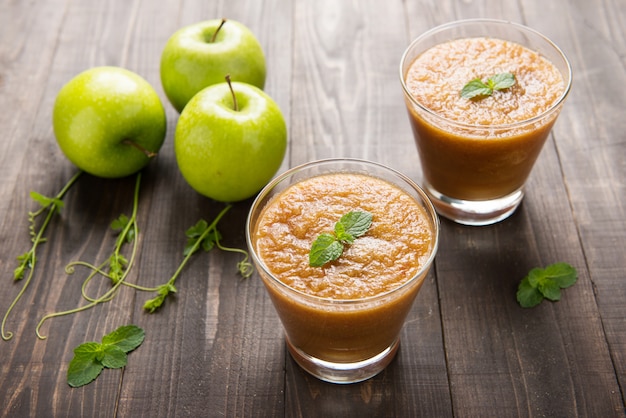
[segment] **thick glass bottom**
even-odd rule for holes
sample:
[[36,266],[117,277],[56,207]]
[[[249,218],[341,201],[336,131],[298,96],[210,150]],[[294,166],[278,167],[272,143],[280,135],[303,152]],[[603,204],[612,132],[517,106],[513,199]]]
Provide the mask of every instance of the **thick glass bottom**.
[[480,201],[474,201],[457,199],[449,197],[437,191],[429,183],[424,183],[423,188],[429,196],[438,214],[460,224],[475,226],[481,226],[493,224],[503,220],[513,214],[521,202],[524,196],[524,192],[521,188],[506,196],[495,199]]
[[341,384],[347,384],[360,382],[375,376],[383,370],[394,359],[399,347],[399,338],[394,341],[390,346],[374,357],[361,361],[350,363],[338,363],[322,360],[311,356],[303,352],[291,344],[288,338],[286,338],[287,346],[292,357],[300,367],[312,375],[321,380],[332,383]]

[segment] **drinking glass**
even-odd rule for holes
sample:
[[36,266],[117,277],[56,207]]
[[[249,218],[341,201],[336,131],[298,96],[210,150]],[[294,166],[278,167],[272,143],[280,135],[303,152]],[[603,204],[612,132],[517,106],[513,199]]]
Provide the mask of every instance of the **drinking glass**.
[[[572,69],[566,56],[553,42],[533,29],[512,22],[488,19],[470,19],[453,22],[431,29],[414,40],[405,51],[400,62],[400,79],[419,157],[423,176],[421,184],[435,206],[439,214],[456,222],[469,225],[488,225],[505,219],[514,212],[524,197],[524,185],[562,107],[570,89],[572,80]],[[516,43],[536,52],[554,65],[561,74],[564,87],[560,96],[543,112],[517,122],[501,124],[496,123],[466,124],[445,116],[421,103],[408,85],[407,74],[415,59],[434,46],[457,39],[481,37],[494,38]]]
[[[290,169],[269,183],[260,193],[252,205],[246,223],[246,237],[251,256],[276,310],[284,328],[287,347],[293,358],[303,369],[322,380],[335,383],[351,383],[368,379],[383,370],[394,357],[398,348],[401,332],[405,319],[428,272],[437,250],[439,230],[439,222],[434,208],[421,188],[406,176],[392,169],[374,162],[352,159],[330,159],[312,162]],[[283,282],[260,253],[257,240],[257,227],[264,214],[264,208],[276,199],[280,200],[285,189],[304,180],[330,173],[348,173],[368,176],[381,179],[399,189],[422,207],[431,240],[429,252],[425,252],[422,264],[414,275],[397,287],[373,296],[344,299],[317,296],[291,287]],[[294,259],[294,263],[303,262]]]

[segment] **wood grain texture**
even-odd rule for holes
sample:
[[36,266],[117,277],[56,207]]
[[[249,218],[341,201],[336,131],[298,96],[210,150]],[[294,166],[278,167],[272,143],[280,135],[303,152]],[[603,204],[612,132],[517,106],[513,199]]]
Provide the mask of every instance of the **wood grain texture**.
[[[178,113],[167,102],[159,80],[159,55],[168,37],[180,27],[200,20],[225,17],[243,22],[255,32],[266,53],[268,76],[265,89],[280,106],[288,123],[290,143],[281,170],[312,160],[333,157],[356,157],[382,162],[419,181],[420,169],[397,75],[400,56],[413,37],[436,25],[460,18],[483,17],[508,19],[532,26],[554,40],[572,60],[575,85],[529,180],[523,205],[510,219],[489,227],[472,229],[442,219],[439,254],[408,318],[397,357],[383,373],[365,382],[351,385],[326,384],[301,371],[286,351],[281,325],[257,274],[244,281],[235,270],[241,255],[214,251],[194,256],[177,282],[178,293],[152,316],[141,307],[152,294],[124,287],[114,300],[78,314],[48,320],[41,329],[47,340],[35,337],[35,326],[44,314],[82,305],[80,285],[89,272],[79,268],[70,276],[63,269],[72,260],[103,262],[116,240],[109,223],[122,213],[130,214],[136,176],[111,181],[84,175],[65,197],[65,209],[50,224],[32,283],[6,323],[15,338],[0,343],[0,417],[42,416],[67,417],[327,416],[418,417],[625,417],[626,351],[626,182],[626,99],[616,86],[626,85],[626,4],[621,0],[517,0],[511,3],[492,0],[293,1],[283,0],[183,1],[87,1],[47,0],[40,3],[0,0],[0,204],[0,313],[4,313],[23,284],[12,280],[15,258],[29,247],[27,212],[35,207],[28,194],[29,190],[53,196],[77,170],[59,153],[51,126],[52,105],[60,87],[80,71],[96,65],[119,65],[139,73],[154,86],[165,104],[168,123],[167,140],[158,157],[142,172],[139,213],[139,255],[128,281],[151,287],[165,282],[181,262],[186,229],[201,219],[212,220],[224,206],[195,194],[178,172],[172,145]],[[146,329],[146,339],[122,370],[105,370],[95,382],[74,390],[65,383],[73,348],[131,322]],[[518,283],[531,268],[564,260],[579,269],[578,283],[563,292],[563,300],[523,310],[514,299]],[[225,246],[245,248],[244,224],[252,200],[236,203],[219,225]],[[89,295],[103,294],[111,287],[104,279],[95,279],[88,288]]]

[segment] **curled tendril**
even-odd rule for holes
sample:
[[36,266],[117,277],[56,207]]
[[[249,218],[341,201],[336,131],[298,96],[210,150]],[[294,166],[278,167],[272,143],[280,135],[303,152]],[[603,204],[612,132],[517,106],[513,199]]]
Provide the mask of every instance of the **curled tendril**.
[[254,267],[249,261],[249,256],[248,252],[242,249],[236,248],[227,247],[220,244],[219,239],[216,239],[216,245],[220,250],[230,252],[243,254],[245,258],[237,263],[238,272],[240,273],[243,278],[248,278],[252,275],[254,271]]
[[[125,280],[135,260],[138,246],[138,239],[132,240],[132,248],[130,257],[126,264],[126,268],[121,271],[118,279],[109,290],[99,297],[95,298],[90,297],[86,292],[86,288],[89,282],[97,275],[112,279],[111,275],[102,269],[110,262],[110,259],[98,266],[82,261],[76,261],[69,264],[66,268],[72,270],[76,266],[82,266],[91,270],[88,276],[83,282],[81,290],[82,295],[89,303],[85,305],[69,310],[47,314],[41,318],[35,330],[38,337],[43,340],[47,338],[40,333],[40,329],[47,320],[56,317],[72,314],[89,309],[99,304],[107,302],[111,300],[115,297],[120,286],[125,285]],[[133,202],[133,210],[128,222],[121,233],[125,236],[132,230],[135,238],[138,236],[138,227],[136,221],[137,217],[140,183],[141,185],[141,173],[138,173],[136,179]],[[121,257],[120,250],[121,245],[127,241],[116,240],[116,245],[114,251],[114,257]]]
[[[2,338],[7,341],[13,337],[13,333],[9,331],[5,331],[5,327],[8,317],[23,295],[26,291],[33,277],[37,260],[36,251],[39,245],[46,242],[46,238],[43,236],[53,216],[59,213],[59,210],[62,205],[62,200],[65,195],[76,182],[81,175],[83,171],[77,171],[57,194],[54,198],[50,199],[42,204],[42,200],[35,198],[38,194],[31,192],[31,196],[42,206],[36,211],[28,211],[29,234],[32,245],[30,250],[24,254],[18,257],[20,264],[14,271],[14,279],[19,280],[23,278],[25,272],[28,268],[28,273],[22,287],[10,305],[2,319],[0,327],[0,334]],[[36,226],[36,218],[46,211],[48,212],[37,232]]]
[[237,264],[238,270],[242,277],[246,279],[250,277],[254,272],[254,266],[246,259],[247,260],[242,260]]

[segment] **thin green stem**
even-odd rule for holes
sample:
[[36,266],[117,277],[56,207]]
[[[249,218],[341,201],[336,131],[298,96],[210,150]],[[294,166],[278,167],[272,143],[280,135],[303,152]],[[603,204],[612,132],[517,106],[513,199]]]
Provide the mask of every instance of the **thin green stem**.
[[[30,260],[29,272],[23,286],[15,298],[10,305],[2,320],[0,332],[3,340],[8,341],[13,337],[13,333],[9,331],[5,331],[5,325],[8,318],[13,309],[19,301],[27,289],[33,276],[36,263],[36,250],[39,244],[43,243],[45,240],[43,236],[53,216],[59,210],[56,205],[51,203],[50,205],[41,208],[30,215],[32,222],[34,222],[34,218],[42,214],[45,209],[49,210],[37,234],[31,238],[32,246],[28,253]],[[83,172],[78,170],[57,194],[54,198],[61,200],[70,189],[76,182]],[[33,226],[31,222],[31,227]]]
[[[91,270],[91,271],[87,278],[83,282],[81,289],[81,293],[84,299],[90,302],[93,302],[100,298],[93,298],[86,294],[86,290],[87,286],[96,275],[101,275],[110,279],[109,275],[103,270],[106,265],[106,261],[98,266],[88,263],[79,261],[68,264],[66,267],[66,273],[71,274],[73,273],[73,266],[78,265],[83,266]],[[115,296],[112,294],[111,299]]]
[[132,288],[139,291],[150,292],[158,291],[160,287],[147,287],[143,286],[133,283],[128,282],[124,282],[123,284],[128,287]]
[[158,295],[154,298],[147,301],[144,305],[144,309],[145,309],[152,313],[161,306],[167,295],[176,291],[174,284],[177,279],[185,267],[192,255],[198,251],[205,240],[207,240],[211,233],[215,233],[217,237],[217,225],[219,222],[232,206],[231,204],[228,204],[217,216],[210,225],[209,224],[195,240],[191,246],[185,250],[185,256],[177,269],[167,282],[158,286],[154,290],[158,292]]
[[[8,308],[2,320],[1,327],[1,333],[2,339],[6,341],[10,340],[13,336],[13,332],[9,331],[5,331],[5,325],[8,318],[11,312],[23,295],[27,289],[32,279],[34,270],[34,265],[30,268],[26,279],[21,289],[16,296]],[[31,249],[33,260],[35,260],[35,248]]]
[[[43,340],[47,338],[40,333],[40,330],[45,321],[52,318],[68,315],[87,310],[99,304],[112,300],[120,286],[124,283],[134,263],[138,246],[138,229],[136,221],[137,217],[139,194],[141,178],[141,173],[137,173],[134,195],[132,214],[128,223],[121,234],[127,234],[132,227],[134,231],[134,236],[131,254],[127,267],[124,271],[121,278],[110,289],[97,299],[87,298],[92,301],[86,305],[69,310],[48,314],[41,318],[36,328],[37,337]],[[114,252],[119,255],[120,248],[124,241],[118,239]],[[92,280],[90,279],[102,269],[98,268],[97,271],[91,273],[87,280]]]
[[228,211],[232,206],[232,204],[228,204],[217,216],[214,220],[198,238],[185,257],[173,275],[167,283],[172,284],[176,281],[177,278],[180,274],[192,255],[197,251],[202,243],[210,233],[214,230],[221,219]]

